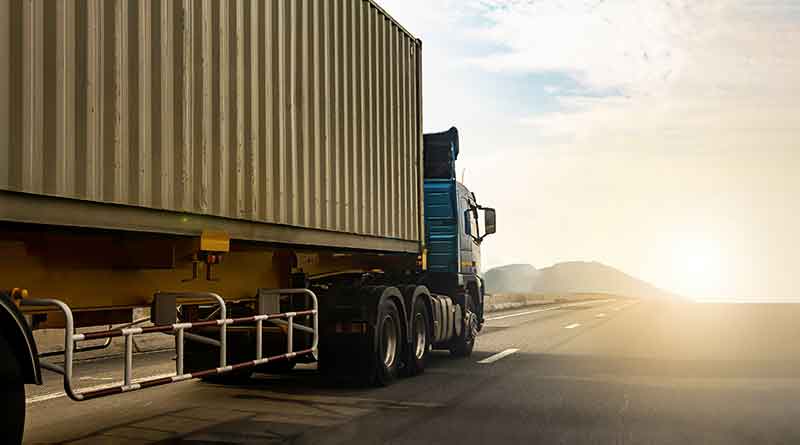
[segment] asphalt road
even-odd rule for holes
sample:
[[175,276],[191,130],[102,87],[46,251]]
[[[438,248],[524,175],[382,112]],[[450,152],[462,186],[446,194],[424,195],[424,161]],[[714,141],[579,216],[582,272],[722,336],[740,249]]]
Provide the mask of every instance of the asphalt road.
[[[59,396],[58,381],[51,374],[45,387],[29,387],[27,443],[272,443],[276,442],[342,444],[363,443],[442,443],[463,445],[480,443],[607,444],[800,444],[800,305],[684,304],[617,300],[564,307],[544,307],[493,314],[469,359],[452,360],[444,353],[435,353],[425,374],[381,389],[339,387],[322,380],[311,367],[283,376],[259,376],[246,386],[226,387],[193,381],[87,402],[74,402]],[[106,360],[81,364],[76,375],[92,375],[80,384],[95,385],[120,377],[121,371]],[[135,362],[147,373],[167,373],[173,368],[169,352],[136,356]]]

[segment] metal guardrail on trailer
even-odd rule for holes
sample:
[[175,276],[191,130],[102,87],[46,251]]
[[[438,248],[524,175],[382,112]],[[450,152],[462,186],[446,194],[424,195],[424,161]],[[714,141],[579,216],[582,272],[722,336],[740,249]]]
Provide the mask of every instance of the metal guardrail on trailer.
[[[41,362],[42,367],[63,375],[64,391],[73,400],[80,401],[193,379],[228,373],[233,371],[251,368],[273,362],[287,360],[303,355],[316,354],[319,336],[317,295],[309,289],[300,289],[285,289],[263,290],[259,296],[303,294],[311,298],[312,308],[307,310],[272,314],[258,314],[253,316],[237,318],[227,318],[227,309],[225,301],[220,295],[208,292],[164,293],[160,295],[198,299],[207,299],[215,301],[219,306],[220,319],[190,323],[177,323],[147,327],[131,327],[79,334],[75,332],[72,311],[65,303],[55,299],[25,299],[22,306],[45,307],[56,307],[64,314],[66,322],[64,348],[64,367],[50,363]],[[75,345],[82,341],[114,338],[123,336],[125,364],[122,383],[114,386],[82,392],[73,387],[73,370]],[[176,337],[176,371],[174,376],[155,378],[133,381],[133,336],[149,333],[174,333]],[[219,367],[184,374],[184,344],[186,331],[196,328],[219,326],[220,332],[219,349],[220,347]],[[232,325],[239,325],[255,323],[256,339],[255,356],[253,360],[232,364],[227,364],[227,326]],[[264,321],[278,321],[286,320],[287,328],[287,353],[263,358],[262,330]],[[313,333],[313,340],[310,348],[294,351],[294,329]],[[295,323],[294,319],[301,316],[312,316],[313,326],[309,327]]]

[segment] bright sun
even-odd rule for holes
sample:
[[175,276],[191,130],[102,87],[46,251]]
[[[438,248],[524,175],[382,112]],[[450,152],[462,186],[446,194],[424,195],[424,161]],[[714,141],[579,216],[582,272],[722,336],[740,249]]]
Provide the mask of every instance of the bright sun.
[[676,291],[698,297],[708,297],[719,293],[724,284],[723,257],[719,244],[711,240],[705,239],[682,238],[671,245],[673,250],[671,261]]

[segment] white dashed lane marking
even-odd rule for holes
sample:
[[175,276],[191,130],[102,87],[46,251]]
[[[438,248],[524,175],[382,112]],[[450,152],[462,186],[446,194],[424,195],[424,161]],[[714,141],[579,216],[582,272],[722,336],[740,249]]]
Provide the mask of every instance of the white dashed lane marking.
[[479,361],[476,363],[485,364],[492,363],[519,351],[519,349],[515,348],[511,348],[498,353]]

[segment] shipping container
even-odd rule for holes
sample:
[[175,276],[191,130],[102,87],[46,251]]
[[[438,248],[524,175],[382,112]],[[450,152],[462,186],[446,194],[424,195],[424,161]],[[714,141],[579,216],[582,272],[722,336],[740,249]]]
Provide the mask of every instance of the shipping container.
[[226,230],[234,239],[418,253],[422,236],[421,43],[369,0],[162,0],[123,1],[119,0],[0,0],[0,221],[4,221],[192,235],[209,228]]

